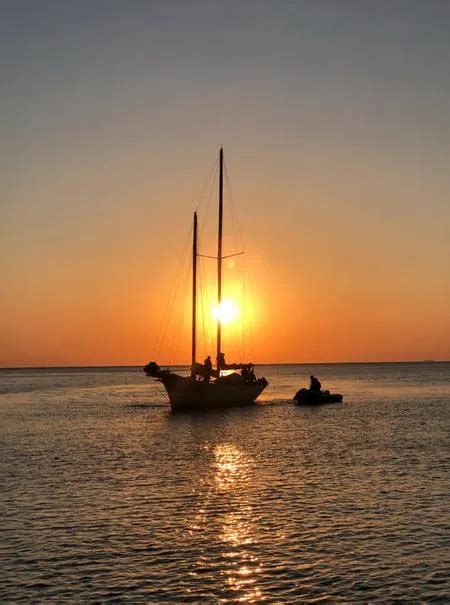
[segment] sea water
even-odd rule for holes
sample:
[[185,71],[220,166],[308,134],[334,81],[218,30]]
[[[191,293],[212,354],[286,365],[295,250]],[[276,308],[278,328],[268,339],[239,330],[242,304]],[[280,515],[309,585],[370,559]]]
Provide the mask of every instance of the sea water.
[[[450,602],[449,468],[450,364],[446,363],[264,366],[257,370],[270,381],[259,406],[207,413],[170,414],[164,390],[137,368],[0,371],[0,602],[5,603],[119,603],[356,602]],[[317,375],[325,388],[344,394],[344,403],[312,408],[295,406],[291,398],[298,388],[307,385],[310,373]]]

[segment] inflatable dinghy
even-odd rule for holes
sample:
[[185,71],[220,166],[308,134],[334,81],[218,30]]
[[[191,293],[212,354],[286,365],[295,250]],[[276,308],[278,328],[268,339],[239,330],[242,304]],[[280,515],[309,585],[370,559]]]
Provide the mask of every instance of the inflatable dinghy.
[[302,388],[295,394],[294,398],[295,402],[299,405],[319,405],[331,403],[337,403],[342,402],[343,398],[342,394],[332,394],[327,391],[322,391],[318,392],[314,391],[304,388]]

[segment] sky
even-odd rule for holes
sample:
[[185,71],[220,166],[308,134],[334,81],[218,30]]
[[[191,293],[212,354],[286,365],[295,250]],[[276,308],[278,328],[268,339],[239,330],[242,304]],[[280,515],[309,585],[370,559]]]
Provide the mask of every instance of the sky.
[[[450,359],[450,168],[450,3],[438,0],[278,1],[48,1],[0,1],[0,366],[102,365],[141,364],[155,358],[162,363],[190,362],[189,253],[192,214],[199,204],[203,253],[214,255],[214,221],[216,186],[212,181],[219,148],[223,145],[230,186],[225,191],[226,227],[232,232],[231,209],[236,209],[245,253],[226,266],[227,295],[240,303],[240,319],[223,330],[227,360],[246,357],[257,363]],[[212,299],[215,286],[212,264],[202,258],[203,290]],[[210,335],[203,339],[198,355],[215,354]],[[226,254],[238,251],[240,240],[226,242]]]

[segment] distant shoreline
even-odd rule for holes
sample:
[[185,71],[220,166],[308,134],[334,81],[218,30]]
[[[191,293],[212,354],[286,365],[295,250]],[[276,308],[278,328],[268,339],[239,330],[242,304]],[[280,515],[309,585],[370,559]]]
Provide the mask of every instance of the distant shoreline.
[[[384,365],[407,364],[443,364],[450,363],[450,360],[434,360],[429,359],[425,360],[403,361],[366,361],[332,362],[298,362],[266,363],[257,363],[254,365],[260,367],[275,366],[314,366],[337,365]],[[119,371],[130,370],[141,371],[145,364],[140,365],[98,365],[76,366],[22,366],[0,367],[0,371],[50,371],[81,370],[91,371],[104,370]],[[184,368],[189,367],[189,364],[161,364],[162,366],[172,368]]]

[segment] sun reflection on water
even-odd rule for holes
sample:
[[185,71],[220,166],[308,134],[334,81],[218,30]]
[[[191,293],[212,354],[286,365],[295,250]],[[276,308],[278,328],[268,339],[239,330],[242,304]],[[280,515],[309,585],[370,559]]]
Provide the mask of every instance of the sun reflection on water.
[[242,452],[233,444],[219,444],[213,447],[214,462],[213,464],[214,480],[217,490],[227,492],[238,489],[250,481],[250,469],[252,462],[251,458]]
[[233,444],[223,443],[215,446],[213,450],[214,458],[213,466],[215,490],[225,498],[229,498],[229,509],[221,515],[219,527],[219,539],[226,548],[223,552],[223,557],[226,563],[224,573],[226,580],[226,585],[233,596],[233,601],[250,603],[262,599],[262,594],[256,584],[261,571],[261,567],[256,556],[251,553],[251,547],[255,542],[255,533],[254,512],[248,498],[248,489],[251,484],[253,459]]
[[210,474],[201,479],[202,494],[197,513],[190,526],[190,532],[200,537],[204,534],[214,534],[218,552],[218,559],[209,557],[207,553],[203,553],[197,564],[199,569],[210,567],[212,572],[223,577],[222,589],[218,603],[239,602],[251,603],[264,600],[264,596],[257,585],[262,575],[262,567],[254,552],[257,545],[257,528],[254,509],[251,499],[251,489],[254,478],[254,459],[233,443],[205,444],[202,449],[211,459]]

